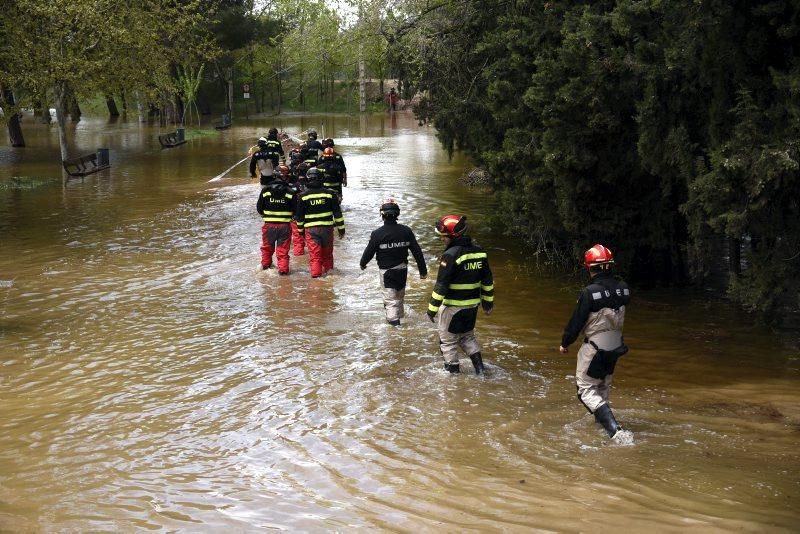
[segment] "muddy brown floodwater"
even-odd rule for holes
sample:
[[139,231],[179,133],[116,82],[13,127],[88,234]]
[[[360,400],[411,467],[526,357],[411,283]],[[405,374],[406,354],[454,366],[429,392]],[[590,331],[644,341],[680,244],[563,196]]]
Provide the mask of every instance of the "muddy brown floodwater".
[[[514,241],[497,233],[488,222],[496,206],[487,192],[460,187],[456,178],[469,166],[458,154],[450,162],[429,127],[418,127],[412,116],[401,113],[363,117],[342,115],[288,116],[238,121],[230,130],[190,136],[186,145],[162,151],[157,126],[89,119],[76,125],[77,152],[111,148],[111,169],[61,185],[56,130],[25,119],[26,149],[0,149],[0,531],[292,531],[594,531],[609,527],[649,531],[800,531],[800,393],[798,389],[800,354],[790,338],[755,326],[736,311],[696,293],[635,290],[626,321],[626,341],[632,350],[619,363],[611,400],[618,418],[636,436],[633,446],[612,445],[574,396],[575,346],[564,356],[556,349],[579,288],[574,278],[540,275]],[[306,257],[291,259],[291,277],[258,271],[260,219],[254,210],[258,189],[242,164],[217,183],[207,181],[240,160],[254,140],[273,125],[298,133],[312,126],[334,139],[350,171],[344,202],[347,237],[337,242],[333,275],[311,280]],[[477,332],[488,368],[486,377],[448,375],[442,368],[435,334],[425,315],[441,246],[431,228],[436,217],[450,211],[468,214],[474,237],[488,250],[496,281],[496,313],[480,317]],[[434,273],[422,282],[411,264],[404,325],[396,329],[384,323],[376,264],[362,272],[357,264],[370,232],[380,224],[378,205],[390,194],[401,204],[401,221],[413,227]]]

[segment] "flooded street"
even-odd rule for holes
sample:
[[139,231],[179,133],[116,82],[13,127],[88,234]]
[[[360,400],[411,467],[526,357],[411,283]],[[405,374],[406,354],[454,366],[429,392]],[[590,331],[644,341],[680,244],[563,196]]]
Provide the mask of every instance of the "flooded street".
[[[285,117],[239,120],[231,130],[189,134],[186,145],[163,151],[157,142],[157,126],[91,120],[79,123],[75,143],[83,154],[110,147],[112,168],[61,186],[56,128],[23,122],[28,149],[10,149],[0,136],[0,518],[0,531],[299,531],[395,530],[400,531],[595,531],[602,526],[664,531],[797,531],[800,527],[800,349],[789,337],[752,325],[749,318],[700,294],[636,289],[626,318],[625,339],[631,350],[618,364],[610,399],[618,419],[636,437],[633,446],[613,445],[575,397],[575,344],[565,356],[556,349],[580,288],[571,277],[555,278],[539,274],[516,242],[489,225],[496,208],[489,192],[461,187],[456,179],[470,164],[457,154],[450,162],[429,127],[419,127],[411,115]],[[349,170],[343,205],[347,235],[336,242],[334,273],[311,280],[306,256],[291,258],[290,277],[259,269],[260,218],[254,209],[260,186],[248,178],[246,161],[217,182],[207,182],[245,156],[248,148],[272,125],[295,133],[314,126],[322,136],[333,136]],[[433,221],[449,211],[467,214],[474,238],[487,249],[495,278],[495,312],[479,316],[477,330],[488,370],[485,377],[444,371],[435,332],[425,314],[442,248],[433,231]],[[390,195],[401,205],[400,221],[415,230],[432,274],[422,282],[411,259],[404,325],[394,328],[385,323],[376,261],[362,272],[357,264],[371,232],[381,224],[378,207]]]

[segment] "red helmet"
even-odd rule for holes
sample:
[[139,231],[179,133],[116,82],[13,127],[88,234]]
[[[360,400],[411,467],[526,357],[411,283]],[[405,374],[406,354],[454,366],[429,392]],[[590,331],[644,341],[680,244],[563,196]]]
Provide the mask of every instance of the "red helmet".
[[333,148],[329,147],[323,150],[323,157],[327,158],[332,157],[334,157],[334,152]]
[[440,235],[455,238],[463,235],[466,229],[466,216],[452,215],[446,215],[437,220],[435,227],[436,233]]
[[596,266],[609,266],[614,263],[613,255],[610,249],[607,248],[601,244],[595,244],[594,246],[586,251],[584,255],[584,262],[586,267],[590,269]]
[[280,173],[283,177],[287,177],[288,176],[290,171],[288,166],[282,164],[278,166],[278,169]]

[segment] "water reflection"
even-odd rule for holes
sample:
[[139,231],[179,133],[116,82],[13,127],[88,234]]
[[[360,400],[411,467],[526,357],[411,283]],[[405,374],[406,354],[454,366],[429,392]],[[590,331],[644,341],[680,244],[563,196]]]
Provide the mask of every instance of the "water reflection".
[[[112,169],[85,179],[24,189],[0,189],[0,279],[14,282],[0,289],[0,530],[289,530],[402,529],[589,530],[599,523],[643,529],[763,530],[796,528],[798,464],[798,358],[771,333],[749,326],[735,313],[691,297],[661,292],[642,293],[630,308],[625,338],[633,350],[620,365],[613,398],[618,418],[637,435],[635,447],[613,447],[574,398],[574,357],[557,354],[557,341],[578,289],[570,279],[546,278],[527,268],[523,252],[482,224],[495,208],[486,191],[461,189],[455,180],[468,164],[457,156],[450,162],[428,128],[418,128],[412,116],[398,113],[371,117],[327,116],[251,120],[166,152],[157,147],[158,128],[120,121],[109,135],[106,121],[87,122],[74,131],[79,148],[112,147]],[[432,282],[409,276],[406,323],[395,329],[384,322],[376,267],[360,272],[358,261],[371,231],[380,224],[378,205],[390,194],[401,204],[401,221],[414,228],[430,264],[442,250],[429,227],[443,211],[465,211],[473,222],[473,234],[490,252],[497,288],[497,310],[477,326],[488,369],[487,377],[450,376],[440,367],[435,334],[424,313]],[[241,165],[217,183],[206,183],[243,157],[251,142],[272,125],[299,132],[311,127],[334,137],[347,162],[350,186],[345,190],[346,239],[336,242],[334,273],[320,280],[310,279],[307,257],[291,257],[291,277],[259,271],[259,219],[255,211],[257,188]],[[1,155],[0,180],[53,173],[54,129],[25,123],[28,147],[22,155]]]

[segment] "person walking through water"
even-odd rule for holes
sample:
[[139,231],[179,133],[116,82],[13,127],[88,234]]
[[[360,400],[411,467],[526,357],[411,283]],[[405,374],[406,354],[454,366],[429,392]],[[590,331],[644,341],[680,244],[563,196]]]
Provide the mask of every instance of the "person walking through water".
[[397,222],[400,212],[399,205],[391,198],[382,204],[379,211],[384,223],[381,227],[372,232],[368,243],[362,255],[360,262],[361,269],[365,270],[372,257],[376,256],[382,283],[384,288],[383,296],[385,312],[388,323],[394,326],[400,326],[400,319],[404,317],[404,299],[408,268],[408,252],[411,251],[419,269],[420,279],[425,279],[427,275],[427,269],[424,257],[413,232],[410,228]]
[[[272,264],[272,255],[275,254],[279,275],[289,275],[289,252],[291,244],[291,229],[290,224],[296,208],[295,191],[287,182],[288,174],[288,169],[284,165],[276,169],[273,180],[263,187],[257,202],[257,211],[263,218],[261,252],[261,266],[262,270],[270,268]],[[281,172],[281,168],[285,169],[285,172]]]
[[267,138],[261,137],[258,141],[257,150],[252,153],[249,169],[251,178],[256,178],[256,168],[258,168],[260,176],[260,182],[262,186],[266,186],[272,179],[274,171],[278,169],[280,158],[284,158],[284,152],[281,143],[278,139],[278,130],[275,128],[270,128]]
[[435,230],[445,245],[445,250],[440,260],[439,269],[427,312],[429,318],[433,323],[438,313],[438,332],[441,352],[445,362],[445,369],[451,373],[460,373],[458,353],[459,348],[469,357],[477,375],[484,372],[481,349],[474,333],[479,303],[487,315],[493,311],[494,290],[493,277],[489,264],[487,253],[466,234],[466,217],[457,215],[445,215],[437,221]]
[[321,156],[316,166],[317,170],[322,173],[323,179],[323,186],[336,192],[341,203],[343,196],[342,186],[346,184],[346,180],[344,171],[336,159],[334,151],[332,147],[326,147],[323,151]]
[[341,240],[345,234],[344,220],[336,192],[323,188],[321,173],[313,167],[306,172],[307,189],[299,198],[295,217],[299,235],[304,235],[309,253],[309,263],[312,277],[316,278],[332,270],[334,265],[333,250],[333,229],[335,225]]
[[601,244],[596,244],[584,253],[584,263],[590,275],[590,283],[580,293],[573,313],[564,330],[559,351],[563,354],[568,353],[568,347],[583,333],[585,337],[577,355],[576,381],[578,398],[586,408],[604,428],[611,439],[622,438],[622,429],[616,420],[609,404],[609,394],[617,359],[628,351],[624,343],[622,333],[626,307],[630,300],[630,289],[626,283],[614,277],[612,271],[614,261],[612,251]]

